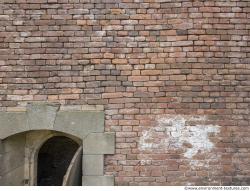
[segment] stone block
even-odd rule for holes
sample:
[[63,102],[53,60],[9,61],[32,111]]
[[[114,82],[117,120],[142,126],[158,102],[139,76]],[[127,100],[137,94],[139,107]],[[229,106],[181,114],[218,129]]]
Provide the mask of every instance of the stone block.
[[26,124],[26,115],[25,113],[13,112],[0,112],[0,139],[3,139],[11,135],[13,135],[20,132],[27,131],[28,129],[27,125]]
[[104,113],[102,112],[74,112],[69,112],[63,111],[65,112],[58,112],[55,123],[54,128],[54,130],[60,131],[74,135],[81,138],[85,137],[87,135],[92,132],[103,132],[104,130]]
[[83,155],[83,175],[97,175],[102,176],[104,172],[104,156],[102,155]]
[[112,176],[83,176],[82,181],[82,185],[85,186],[114,186],[114,177]]
[[80,111],[81,109],[81,105],[63,105],[60,107],[60,111]]
[[19,167],[24,165],[24,148],[20,148],[20,150],[18,150],[11,152],[6,153],[2,155],[1,160],[1,166],[0,170],[2,175],[11,171]]
[[0,176],[0,186],[21,186],[23,185],[24,175],[24,166],[20,166],[20,167],[14,169],[6,174],[5,174],[2,176]]
[[30,130],[34,130],[45,129],[53,130],[53,128],[57,112],[59,108],[59,105],[52,105],[40,103],[33,103],[27,105],[27,111],[28,125]]
[[114,154],[115,150],[115,134],[113,133],[90,133],[83,141],[83,154]]
[[6,138],[8,139],[2,140],[2,147],[3,153],[1,154],[0,152],[0,175],[3,175],[19,167],[24,165],[24,159],[25,139],[25,134],[17,134],[17,135]]
[[11,136],[6,139],[2,140],[3,152],[6,153],[15,152],[20,150],[20,149],[25,147],[25,134],[23,133],[19,134],[14,135],[16,136]]

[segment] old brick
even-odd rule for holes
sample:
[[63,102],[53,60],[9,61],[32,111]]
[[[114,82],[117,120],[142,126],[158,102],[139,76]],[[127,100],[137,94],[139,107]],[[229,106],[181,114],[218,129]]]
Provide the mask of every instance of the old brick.
[[87,21],[85,20],[77,20],[77,25],[86,25]]
[[[80,111],[85,110],[89,112],[104,111],[104,132],[115,132],[115,154],[105,156],[105,175],[115,175],[115,185],[238,185],[249,185],[249,153],[249,88],[250,84],[249,73],[249,4],[247,0],[196,1],[178,0],[117,1],[61,0],[0,0],[0,91],[0,112],[25,112],[27,103],[34,101],[60,103],[60,109],[65,111],[69,110]],[[5,175],[0,173],[2,177],[1,181],[6,179]]]
[[112,59],[112,63],[115,64],[127,64],[127,59]]
[[66,99],[79,99],[79,95],[77,94],[66,94],[62,95],[59,95],[59,99],[63,100]]
[[179,35],[187,35],[189,33],[187,32],[189,31],[185,30],[178,29],[177,31],[176,29],[176,34]]
[[180,80],[181,81],[186,80],[186,76],[184,75],[172,75],[171,77],[170,75],[170,80],[175,80],[179,81]]
[[119,92],[115,93],[104,93],[102,94],[102,98],[118,98],[123,97],[123,93]]
[[149,80],[149,76],[129,76],[128,80],[131,81],[148,81]]

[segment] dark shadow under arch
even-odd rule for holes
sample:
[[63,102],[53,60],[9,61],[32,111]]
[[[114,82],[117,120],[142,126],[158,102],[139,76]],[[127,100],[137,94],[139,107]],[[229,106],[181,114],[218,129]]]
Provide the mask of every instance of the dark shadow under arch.
[[42,146],[39,151],[38,155],[37,178],[37,185],[40,186],[58,186],[62,185],[63,180],[63,176],[64,176],[75,153],[79,146],[75,141],[67,137],[63,136],[54,136],[47,140]]

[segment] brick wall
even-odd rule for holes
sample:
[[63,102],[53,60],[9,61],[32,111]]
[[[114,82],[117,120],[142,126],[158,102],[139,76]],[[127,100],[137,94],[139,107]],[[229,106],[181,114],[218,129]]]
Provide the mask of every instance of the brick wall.
[[16,111],[30,101],[40,101],[59,102],[63,105],[103,105],[105,109],[105,131],[116,131],[116,155],[105,156],[105,174],[114,174],[116,185],[250,185],[250,50],[249,46],[250,34],[250,0],[192,1],[188,0],[49,0],[0,0],[0,111]]

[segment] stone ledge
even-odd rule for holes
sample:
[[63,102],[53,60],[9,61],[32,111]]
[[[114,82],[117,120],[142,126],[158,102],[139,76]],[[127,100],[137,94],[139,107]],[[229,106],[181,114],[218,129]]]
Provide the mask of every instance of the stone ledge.
[[[102,105],[60,105],[59,111],[104,111],[104,106]],[[27,103],[26,106],[22,106],[10,107],[5,108],[1,107],[0,110],[0,111],[9,112],[26,112],[27,110],[27,106],[30,104],[34,105],[33,104],[41,105],[44,103],[40,102],[29,102],[31,103]],[[59,104],[55,103],[46,102],[46,105],[57,105]]]
[[7,112],[25,112],[27,110],[26,107],[8,107],[7,110]]
[[60,111],[102,111],[104,110],[104,106],[102,105],[63,105],[60,107]]

